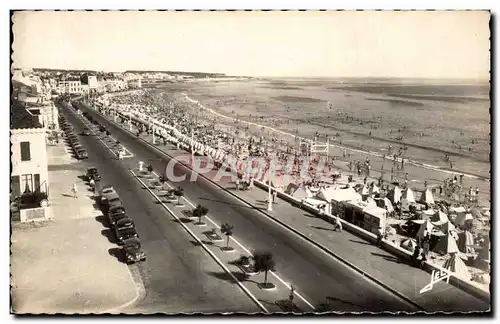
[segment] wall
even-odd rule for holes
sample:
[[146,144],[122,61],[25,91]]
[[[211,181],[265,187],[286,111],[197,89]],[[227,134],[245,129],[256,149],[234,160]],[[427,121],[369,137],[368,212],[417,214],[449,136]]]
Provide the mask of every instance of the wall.
[[[42,128],[37,128],[35,129],[21,129],[11,130],[11,146],[12,154],[11,158],[12,166],[12,176],[26,174],[40,174],[40,184],[47,182],[48,178],[47,156],[46,143],[46,131]],[[26,141],[30,142],[31,157],[31,161],[21,161],[21,154],[20,143]]]

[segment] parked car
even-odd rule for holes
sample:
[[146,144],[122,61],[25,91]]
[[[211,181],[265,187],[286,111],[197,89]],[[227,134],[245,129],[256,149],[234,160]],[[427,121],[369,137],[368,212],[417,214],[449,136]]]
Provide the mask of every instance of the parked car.
[[88,167],[87,170],[86,174],[87,180],[94,179],[92,180],[97,181],[101,180],[101,177],[99,173],[97,168],[95,167]]
[[115,234],[118,241],[118,244],[122,244],[124,240],[125,240],[132,237],[138,237],[133,220],[127,217],[122,219],[121,219],[116,223],[114,227],[115,229]]
[[146,255],[144,251],[142,250],[140,241],[138,238],[134,237],[130,238],[123,241],[123,249],[125,260],[127,264],[131,264],[137,262],[146,260]]
[[85,128],[81,133],[81,135],[86,136],[90,136],[91,134],[90,130],[87,128]]
[[127,217],[125,208],[123,206],[119,205],[116,205],[109,208],[108,213],[109,220],[111,225],[113,225],[120,219],[124,217]]
[[88,152],[84,149],[81,149],[77,150],[76,154],[78,159],[87,159],[88,157]]
[[108,212],[109,224],[111,228],[115,228],[117,223],[118,222],[123,219],[125,218],[129,218],[127,214],[126,213],[124,214],[118,213],[110,214],[108,210]]
[[117,194],[113,186],[108,184],[103,186],[102,187],[100,191],[100,195],[103,196],[113,194]]
[[122,206],[122,203],[117,193],[114,193],[110,194],[102,195],[100,200],[102,208],[103,213],[108,213],[109,209],[114,206]]

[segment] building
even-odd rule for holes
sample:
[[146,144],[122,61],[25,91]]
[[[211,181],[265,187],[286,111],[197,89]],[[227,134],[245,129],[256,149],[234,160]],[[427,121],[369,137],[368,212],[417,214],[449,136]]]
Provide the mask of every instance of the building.
[[88,93],[89,91],[89,86],[86,84],[82,84],[81,80],[78,78],[67,78],[69,79],[64,79],[60,80],[58,85],[60,93],[73,94],[79,94]]
[[48,170],[46,140],[46,131],[33,115],[27,112],[23,105],[17,102],[11,106],[11,128],[10,132],[11,148],[11,164],[12,168],[11,177],[11,201],[17,201],[17,206],[18,210],[41,207],[48,197]]
[[44,127],[51,130],[59,130],[59,116],[57,107],[55,106],[53,102],[48,102],[50,103],[29,107],[27,109],[29,113],[38,118],[38,122]]
[[98,80],[96,76],[94,75],[84,74],[81,79],[82,83],[88,86],[89,90],[92,89],[97,89],[99,86]]

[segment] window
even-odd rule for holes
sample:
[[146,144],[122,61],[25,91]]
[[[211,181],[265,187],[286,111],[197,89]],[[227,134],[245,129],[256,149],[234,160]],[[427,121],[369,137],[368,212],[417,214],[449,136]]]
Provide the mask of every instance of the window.
[[30,193],[34,191],[33,180],[33,175],[31,174],[25,174],[21,175],[21,187],[20,187],[23,193]]
[[31,160],[30,147],[30,142],[22,142],[20,143],[21,151],[21,161],[29,161]]
[[39,191],[40,191],[41,188],[39,187],[41,186],[40,181],[40,174],[36,174],[32,175],[34,176],[34,190]]

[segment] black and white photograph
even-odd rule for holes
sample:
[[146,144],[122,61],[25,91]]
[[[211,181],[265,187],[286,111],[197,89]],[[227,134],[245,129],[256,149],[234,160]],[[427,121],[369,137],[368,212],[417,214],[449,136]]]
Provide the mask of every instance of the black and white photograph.
[[490,10],[405,11],[337,11],[333,10],[285,11],[101,11],[11,10],[10,123],[10,311],[12,315],[39,314],[205,315],[316,314],[334,317],[343,314],[491,314],[491,202],[492,134]]

